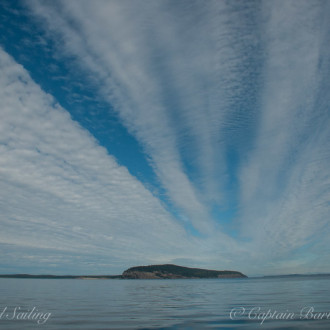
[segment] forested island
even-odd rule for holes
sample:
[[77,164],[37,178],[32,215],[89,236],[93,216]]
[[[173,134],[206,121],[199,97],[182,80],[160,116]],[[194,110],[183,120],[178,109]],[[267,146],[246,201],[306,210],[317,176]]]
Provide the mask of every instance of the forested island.
[[122,273],[122,278],[131,279],[172,279],[207,278],[243,278],[247,277],[247,276],[237,271],[233,271],[227,270],[221,271],[187,267],[179,266],[171,264],[164,264],[162,265],[158,265],[142,266],[132,267]]
[[225,271],[209,270],[205,269],[184,267],[171,264],[164,264],[160,265],[139,266],[133,267],[126,270],[120,275],[41,275],[19,274],[6,274],[0,275],[0,278],[17,278],[52,279],[187,279],[210,278],[246,278],[247,276],[237,271],[223,270]]

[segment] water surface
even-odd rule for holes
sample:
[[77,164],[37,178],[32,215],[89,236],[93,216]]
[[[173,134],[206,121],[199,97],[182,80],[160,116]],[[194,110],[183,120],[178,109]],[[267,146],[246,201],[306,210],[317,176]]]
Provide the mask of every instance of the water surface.
[[0,279],[0,329],[7,329],[260,329],[330,329],[330,277],[295,277],[293,278],[241,279],[147,280],[121,280],[19,279]]

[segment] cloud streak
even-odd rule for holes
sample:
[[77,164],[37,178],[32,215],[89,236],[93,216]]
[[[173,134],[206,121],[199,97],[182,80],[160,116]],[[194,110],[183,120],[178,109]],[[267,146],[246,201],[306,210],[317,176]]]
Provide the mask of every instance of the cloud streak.
[[[303,271],[327,251],[325,229],[329,224],[329,132],[329,79],[326,74],[329,70],[329,4],[321,1],[232,2],[218,1],[133,1],[61,1],[51,2],[34,0],[25,3],[38,24],[42,24],[48,36],[58,43],[58,58],[74,58],[76,67],[93,80],[101,96],[114,109],[127,129],[140,143],[170,201],[166,207],[101,148],[95,142],[81,143],[81,128],[75,126],[75,137],[65,129],[64,140],[47,137],[52,131],[57,132],[53,126],[38,134],[51,140],[42,147],[16,154],[21,141],[15,141],[15,157],[6,164],[8,178],[19,178],[19,182],[30,186],[32,173],[38,189],[45,183],[51,200],[57,198],[83,208],[82,214],[100,214],[94,217],[99,231],[107,232],[105,213],[122,220],[108,225],[118,231],[119,247],[140,241],[138,251],[143,251],[157,242],[162,255],[174,255],[172,251],[184,251],[177,259],[191,257],[190,248],[201,262],[245,265],[250,272],[258,272],[261,267],[269,272],[298,268]],[[59,110],[47,119],[47,125],[60,119],[56,116],[68,116],[57,105],[50,106]],[[81,235],[77,219],[82,215],[77,213],[69,222],[76,228],[71,235]],[[19,159],[29,159],[27,171],[12,165]],[[35,175],[43,175],[33,158],[42,156],[44,178]],[[108,197],[123,208],[106,209]],[[30,130],[44,126],[23,120],[24,125],[31,125]],[[114,238],[103,238],[105,246],[112,246]],[[37,143],[27,135],[24,141],[30,146]],[[67,140],[75,141],[75,152],[66,144]],[[172,242],[180,242],[181,246],[164,244],[171,238]],[[46,144],[57,154],[52,159]],[[137,225],[144,208],[146,218]],[[130,231],[136,233],[137,238],[131,241]],[[149,242],[145,232],[153,233]],[[125,205],[127,193],[131,204]],[[327,269],[319,263],[319,271]],[[70,159],[62,162],[63,154]],[[8,127],[5,136],[11,136]],[[58,175],[66,179],[57,181]],[[162,234],[158,228],[166,228]]]
[[325,85],[329,86],[329,80],[325,80],[326,67],[321,68],[319,64],[327,60],[328,53],[321,53],[322,46],[328,43],[323,33],[322,8],[317,2],[304,2],[299,5],[294,1],[289,1],[280,6],[265,5],[264,13],[269,19],[265,27],[268,38],[267,47],[268,58],[265,64],[260,123],[253,152],[249,156],[249,161],[241,170],[241,202],[244,219],[243,230],[253,236],[260,248],[267,247],[270,255],[279,257],[305,245],[319,235],[328,223],[327,214],[329,210],[329,171],[328,167],[329,157],[329,116],[325,104],[328,96],[318,93]]
[[[50,28],[59,33],[66,46],[65,50],[78,55],[84,67],[96,73],[102,82],[103,93],[116,108],[124,123],[142,144],[151,160],[160,181],[165,188],[171,201],[183,212],[195,228],[201,232],[210,234],[213,230],[214,225],[210,212],[212,204],[225,200],[224,188],[227,168],[224,153],[226,146],[221,143],[233,103],[239,99],[235,90],[241,87],[239,71],[233,70],[244,62],[237,49],[242,48],[244,41],[235,41],[235,22],[241,15],[236,13],[231,6],[221,3],[211,2],[208,7],[196,2],[189,4],[185,2],[178,6],[171,2],[145,3],[123,3],[113,2],[101,2],[96,6],[86,2],[61,3],[61,14],[54,19],[51,13],[53,9],[36,2],[33,10],[48,21]],[[242,38],[253,38],[250,30]],[[190,168],[198,174],[191,175]]]
[[[1,220],[2,228],[0,239],[3,247],[12,246],[12,253],[24,247],[25,251],[21,259],[32,257],[31,250],[48,251],[49,255],[57,254],[68,264],[74,260],[74,255],[97,255],[99,261],[109,259],[106,263],[113,262],[113,269],[119,269],[127,264],[150,261],[160,257],[167,260],[177,256],[187,257],[184,251],[192,249],[197,242],[189,241],[184,231],[156,198],[137,180],[129,174],[126,168],[119,166],[114,158],[108,154],[104,148],[100,147],[91,135],[70,118],[69,114],[55,102],[51,96],[44,93],[31,79],[23,67],[15,63],[2,49],[0,55],[0,66],[2,74],[0,79],[2,120],[0,125],[1,137]],[[95,259],[91,264],[100,269]],[[40,259],[47,259],[47,251],[45,255]]]

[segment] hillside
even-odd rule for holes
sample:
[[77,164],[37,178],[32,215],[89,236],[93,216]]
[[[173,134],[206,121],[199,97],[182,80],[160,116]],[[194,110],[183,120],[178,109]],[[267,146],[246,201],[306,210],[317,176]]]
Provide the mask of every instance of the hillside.
[[162,265],[139,266],[130,268],[123,272],[122,278],[127,279],[175,279],[200,278],[243,278],[247,276],[237,271],[223,270],[225,271],[209,270],[205,269],[184,267],[171,264],[166,264]]

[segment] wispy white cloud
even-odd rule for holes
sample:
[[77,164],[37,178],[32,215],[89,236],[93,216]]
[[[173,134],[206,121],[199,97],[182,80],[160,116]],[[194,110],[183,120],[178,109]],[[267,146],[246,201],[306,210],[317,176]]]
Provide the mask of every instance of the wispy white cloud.
[[51,96],[44,93],[31,79],[23,67],[15,63],[4,51],[0,49],[0,103],[2,120],[0,124],[1,138],[0,174],[1,196],[1,226],[0,241],[3,248],[10,246],[10,256],[23,248],[20,259],[38,256],[34,262],[38,265],[51,254],[54,263],[57,258],[67,263],[67,269],[73,269],[68,260],[76,262],[78,269],[84,269],[78,258],[82,256],[99,256],[97,261],[88,261],[100,270],[100,261],[115,262],[117,270],[130,264],[151,262],[157,260],[169,261],[173,258],[181,257],[186,258],[199,244],[197,240],[187,238],[185,231],[179,226],[158,200],[136,179],[130,175],[126,168],[119,166],[114,158],[109,155],[104,148],[100,147],[91,135],[70,118],[69,114],[55,102]]
[[[209,233],[213,231],[213,223],[209,214],[210,204],[224,200],[223,188],[226,174],[222,129],[236,93],[234,88],[239,88],[240,73],[233,70],[242,60],[234,41],[235,27],[231,23],[238,19],[237,14],[223,2],[213,2],[206,6],[199,3],[183,3],[176,5],[170,2],[133,2],[104,1],[96,5],[88,2],[62,2],[55,18],[52,13],[54,8],[35,1],[33,7],[34,12],[47,20],[51,29],[59,34],[65,45],[65,51],[76,54],[86,68],[96,73],[103,85],[103,92],[118,111],[124,123],[143,145],[151,160],[157,174],[169,197],[199,231]],[[198,174],[192,177],[185,161],[187,158],[190,166],[194,167]]]
[[249,154],[249,161],[242,167],[240,180],[241,196],[242,230],[254,239],[254,243],[260,248],[260,256],[266,258],[273,257],[282,258],[291,254],[295,250],[313,242],[321,233],[328,224],[330,181],[329,165],[330,155],[329,114],[325,104],[328,96],[320,92],[329,82],[320,64],[326,60],[328,53],[322,53],[323,45],[327,44],[324,33],[323,9],[319,2],[304,2],[284,1],[280,3],[264,3],[264,16],[268,18],[265,25],[265,49],[267,53],[264,70],[264,83],[261,102],[262,111],[259,120],[259,126],[253,151]]
[[[221,260],[229,265],[231,258],[251,271],[256,272],[261,268],[281,272],[278,267],[285,269],[285,264],[306,269],[315,260],[315,255],[304,256],[304,248],[318,237],[328,238],[322,232],[328,224],[329,202],[329,133],[329,117],[327,109],[329,80],[326,75],[329,55],[328,38],[329,5],[321,1],[232,2],[212,1],[207,2],[133,1],[59,1],[55,3],[40,1],[28,1],[28,8],[45,26],[45,30],[58,41],[60,52],[75,57],[80,66],[97,83],[101,93],[117,111],[124,124],[143,146],[163,187],[183,218],[208,237],[199,239],[198,254],[215,265]],[[232,193],[237,199],[238,216],[233,223],[241,231],[237,240],[225,235],[210,214],[212,207],[225,208]],[[324,254],[326,244],[321,243],[312,248],[320,254]],[[228,150],[236,153],[237,160],[228,160]],[[159,234],[159,238],[173,236],[177,224],[170,233]],[[74,202],[77,192],[73,191],[66,197]],[[229,179],[237,180],[230,191],[228,185]],[[94,207],[91,203],[85,212]]]

